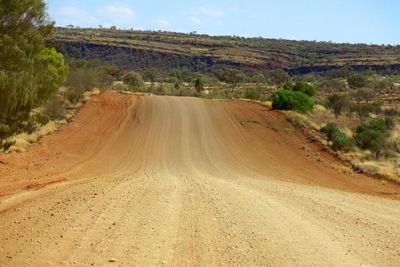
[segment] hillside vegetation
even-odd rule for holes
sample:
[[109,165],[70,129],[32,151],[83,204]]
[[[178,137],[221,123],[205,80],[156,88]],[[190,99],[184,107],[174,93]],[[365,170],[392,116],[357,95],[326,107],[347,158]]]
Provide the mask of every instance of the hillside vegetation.
[[45,105],[58,90],[63,83],[68,73],[68,67],[62,54],[58,53],[54,48],[46,47],[45,42],[52,32],[53,24],[49,19],[45,11],[45,3],[40,0],[23,0],[19,1],[0,1],[0,8],[0,151],[13,145],[6,139],[11,135],[25,131],[32,132],[37,124],[47,124],[49,117],[45,114],[39,113],[33,114],[32,110]]
[[87,29],[71,28],[56,28],[51,41],[57,44],[63,53],[72,58],[79,59],[99,59],[105,62],[114,64],[124,69],[132,69],[142,71],[148,68],[156,67],[161,70],[186,67],[193,71],[208,72],[218,66],[228,66],[239,67],[248,71],[281,68],[287,70],[292,74],[302,74],[315,71],[319,72],[337,68],[346,67],[361,71],[370,70],[387,73],[400,72],[400,46],[371,45],[361,44],[337,44],[329,42],[298,41],[258,38],[247,38],[232,36],[215,36],[166,32],[122,30],[112,29]]

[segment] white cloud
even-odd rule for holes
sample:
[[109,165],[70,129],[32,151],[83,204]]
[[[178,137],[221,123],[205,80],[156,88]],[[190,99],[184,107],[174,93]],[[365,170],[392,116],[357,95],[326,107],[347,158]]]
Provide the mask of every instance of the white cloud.
[[135,16],[135,12],[129,7],[124,5],[120,5],[114,4],[116,5],[108,5],[100,9],[99,12],[102,16],[104,19],[104,24],[111,24],[124,25],[133,23]]
[[158,20],[156,21],[158,26],[163,27],[167,27],[171,26],[171,22],[167,20],[163,19]]
[[194,26],[200,26],[202,23],[200,19],[194,16],[192,16],[188,17],[188,18]]
[[199,11],[204,15],[214,17],[220,17],[224,16],[225,12],[223,10],[210,6],[203,6],[199,8]]

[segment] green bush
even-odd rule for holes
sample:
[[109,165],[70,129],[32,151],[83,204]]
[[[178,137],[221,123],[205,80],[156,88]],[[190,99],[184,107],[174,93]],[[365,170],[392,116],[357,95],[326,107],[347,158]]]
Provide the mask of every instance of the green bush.
[[66,66],[63,57],[53,49],[46,49],[45,44],[51,35],[53,24],[46,13],[46,6],[45,1],[39,0],[22,0],[20,1],[0,1],[0,16],[1,20],[0,25],[0,122],[8,125],[20,123],[28,118],[31,110],[45,101],[51,93],[55,92],[62,83],[65,77],[66,71]]
[[361,88],[365,86],[366,86],[367,82],[367,76],[364,74],[359,74],[358,73],[351,75],[347,80],[347,81],[350,87],[354,89]]
[[354,142],[352,138],[348,137],[346,134],[341,131],[340,130],[336,123],[330,122],[320,129],[321,132],[325,134],[328,140],[332,142],[332,148],[336,151],[347,151],[351,150],[354,146]]
[[37,129],[38,125],[35,121],[34,118],[30,117],[27,120],[22,123],[22,130],[30,134],[34,132]]
[[371,114],[369,113],[378,114],[382,113],[382,107],[381,109],[382,103],[378,102],[374,102],[372,103],[351,103],[349,106],[349,111],[352,113],[356,113],[358,117],[362,120],[366,118]]
[[66,90],[65,94],[66,100],[67,98],[69,102],[75,105],[82,99],[84,91],[84,88],[80,86],[76,87],[70,87]]
[[313,110],[314,104],[313,100],[307,95],[301,92],[297,91],[291,91],[282,89],[273,93],[272,98],[272,106],[274,109],[289,110],[295,110],[304,113],[309,112]]
[[336,118],[337,118],[342,114],[343,110],[349,107],[350,105],[350,99],[349,95],[345,94],[335,94],[337,93],[328,96],[326,106],[331,109],[334,113]]
[[199,93],[204,90],[204,79],[201,77],[196,78],[194,81],[193,80],[195,90]]
[[245,81],[247,76],[246,75],[243,71],[238,69],[232,68],[219,68],[214,70],[214,75],[219,81],[236,85]]
[[60,120],[65,118],[65,113],[66,113],[63,101],[58,97],[57,96],[53,96],[52,95],[46,103],[46,104],[44,112],[51,120]]
[[264,73],[265,79],[268,83],[273,85],[282,86],[290,80],[290,77],[288,73],[281,69],[277,69],[279,70],[274,70],[268,71]]
[[354,142],[352,138],[348,137],[347,135],[340,131],[336,133],[335,133],[332,139],[332,148],[336,151],[347,151],[351,150],[354,146]]
[[43,126],[47,124],[50,120],[49,116],[45,115],[47,114],[37,113],[39,114],[36,114],[32,116],[32,120],[37,124],[41,126]]
[[4,124],[0,122],[0,140],[4,139],[8,137],[12,134],[11,128],[6,124]]
[[298,82],[293,86],[292,90],[295,91],[301,92],[311,97],[312,97],[315,95],[316,91],[316,87],[310,83],[301,81],[302,82]]
[[82,94],[86,91],[91,90],[95,88],[103,89],[107,89],[111,87],[113,83],[113,81],[120,77],[120,72],[118,68],[112,65],[107,65],[101,64],[96,61],[76,60],[69,60],[70,71],[65,84],[70,90],[67,96],[71,103],[76,104],[80,99]]
[[38,60],[36,67],[42,70],[36,73],[36,77],[39,81],[38,92],[38,99],[41,100],[42,105],[52,94],[56,93],[65,80],[67,76],[68,72],[68,67],[64,59],[63,55],[59,53],[53,48],[45,48],[39,53]]
[[260,92],[254,89],[249,89],[251,90],[246,90],[244,93],[244,98],[245,98],[253,100],[258,100],[262,97],[261,96]]
[[337,132],[340,132],[340,130],[337,124],[333,122],[330,122],[328,123],[320,129],[321,132],[325,134],[328,140],[328,141],[332,141],[332,140],[334,136]]
[[136,72],[132,71],[130,71],[123,76],[123,80],[125,84],[126,84],[130,87],[131,91],[137,92],[144,88],[144,82],[140,74]]
[[357,144],[361,149],[369,150],[374,153],[376,158],[380,158],[379,157],[386,143],[386,139],[389,135],[390,131],[393,127],[393,121],[390,119],[375,119],[367,123],[362,123],[358,125],[355,131],[355,135],[354,137]]
[[289,81],[285,83],[282,87],[283,89],[288,90],[293,90],[295,84],[293,82]]

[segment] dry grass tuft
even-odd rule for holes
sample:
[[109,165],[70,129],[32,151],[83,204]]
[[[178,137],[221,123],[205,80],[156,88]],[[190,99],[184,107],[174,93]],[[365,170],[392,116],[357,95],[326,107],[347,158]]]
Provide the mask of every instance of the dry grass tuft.
[[93,89],[95,90],[85,92],[83,95],[83,102],[85,103],[89,101],[90,101],[92,96],[98,95],[102,92],[98,89]]
[[351,168],[347,167],[348,166],[334,164],[334,165],[331,166],[333,169],[343,174],[348,175],[353,175],[354,173],[354,172]]
[[8,152],[22,152],[26,151],[29,145],[33,143],[38,141],[41,137],[53,132],[57,130],[59,126],[60,125],[66,123],[66,121],[62,121],[58,122],[50,121],[50,122],[43,126],[38,128],[36,131],[30,134],[24,133],[19,134],[10,138],[10,141],[14,141],[16,143],[15,144],[11,146]]
[[319,131],[320,129],[323,125],[321,125],[312,120],[309,116],[305,114],[301,114],[294,111],[285,111],[286,116],[290,121],[296,125],[305,127],[312,130]]
[[372,174],[376,174],[381,175],[388,178],[389,179],[398,182],[400,182],[400,173],[398,167],[394,166],[393,162],[387,161],[361,161],[357,159],[353,161],[353,164],[364,172]]
[[323,106],[318,104],[314,106],[314,112],[320,113],[323,112],[327,112],[327,109]]
[[[70,104],[67,109],[71,110],[64,115],[65,119],[50,121],[45,125],[38,127],[34,132],[30,134],[26,133],[22,133],[11,137],[7,140],[15,143],[6,151],[6,153],[13,152],[22,152],[26,151],[30,144],[37,142],[40,138],[44,136],[54,132],[61,126],[68,123],[75,115],[78,108],[82,106],[83,103],[90,101],[92,96],[97,95],[102,92],[96,88],[95,90],[86,92],[84,96],[84,100],[81,102],[75,105]],[[43,108],[34,109],[33,113],[37,113],[41,112]]]

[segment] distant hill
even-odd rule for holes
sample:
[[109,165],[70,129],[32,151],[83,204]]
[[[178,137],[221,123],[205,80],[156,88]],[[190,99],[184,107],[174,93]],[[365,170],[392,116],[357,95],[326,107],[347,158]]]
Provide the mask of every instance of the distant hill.
[[108,63],[112,63],[124,69],[143,70],[149,68],[157,68],[162,71],[166,71],[170,69],[186,67],[194,71],[207,72],[219,66],[239,67],[248,71],[256,71],[281,68],[286,70],[293,74],[303,74],[311,72],[318,72],[345,67],[360,71],[370,69],[384,73],[400,73],[400,46],[392,46],[357,44],[338,44],[329,42],[299,41],[258,38],[247,38],[231,36],[214,36],[166,32],[117,30],[113,29],[96,29],[56,28],[55,32],[51,41],[68,57],[82,59],[97,59]]

